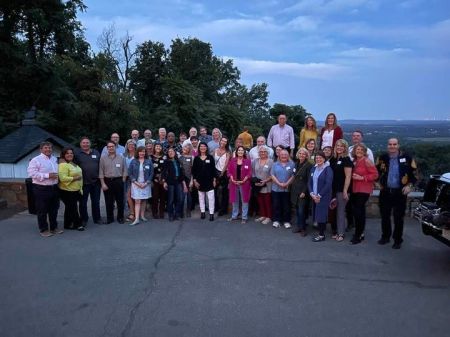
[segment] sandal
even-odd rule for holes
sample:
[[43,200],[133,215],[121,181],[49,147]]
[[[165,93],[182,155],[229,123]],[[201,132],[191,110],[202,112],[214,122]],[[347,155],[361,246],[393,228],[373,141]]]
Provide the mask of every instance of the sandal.
[[135,215],[134,214],[130,214],[126,219],[126,221],[130,222],[135,220]]
[[336,241],[340,242],[344,240],[344,235],[341,234],[337,235],[336,240]]

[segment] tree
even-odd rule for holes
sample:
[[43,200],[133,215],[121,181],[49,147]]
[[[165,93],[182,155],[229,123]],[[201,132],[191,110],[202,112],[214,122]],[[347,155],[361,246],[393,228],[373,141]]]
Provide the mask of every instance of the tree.
[[[124,37],[117,39],[114,23],[108,27],[104,29],[101,35],[98,39],[98,45],[100,45],[102,57],[109,61],[113,68],[116,74],[117,87],[116,90],[125,91],[129,91],[130,78],[133,61],[137,53],[137,50],[132,50],[131,46],[132,38],[127,31]],[[114,74],[110,74],[112,79]],[[111,87],[115,88],[116,86]]]

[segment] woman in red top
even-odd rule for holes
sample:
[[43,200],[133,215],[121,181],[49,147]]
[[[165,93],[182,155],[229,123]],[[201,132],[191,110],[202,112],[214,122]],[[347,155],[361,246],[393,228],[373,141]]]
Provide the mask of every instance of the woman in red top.
[[355,234],[350,242],[353,244],[359,244],[364,238],[364,234],[366,214],[365,209],[366,204],[373,190],[374,181],[378,178],[378,172],[375,166],[367,157],[367,148],[363,143],[358,143],[353,147],[352,156],[354,159],[354,166],[352,176],[352,204],[355,221]]
[[325,126],[321,130],[321,144],[320,148],[322,149],[327,146],[330,146],[333,150],[337,140],[343,139],[343,131],[341,127],[337,123],[337,116],[333,113],[329,113],[326,118],[325,122]]

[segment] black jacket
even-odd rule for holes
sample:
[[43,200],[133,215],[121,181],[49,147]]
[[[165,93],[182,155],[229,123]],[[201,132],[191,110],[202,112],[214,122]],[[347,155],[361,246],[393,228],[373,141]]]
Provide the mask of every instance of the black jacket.
[[[184,172],[183,168],[180,163],[177,159],[171,160],[172,159],[168,159],[164,161],[164,162],[161,175],[162,180],[168,184],[169,185],[175,185],[184,181]],[[178,176],[176,176],[176,172],[174,164],[177,166],[178,170]]]

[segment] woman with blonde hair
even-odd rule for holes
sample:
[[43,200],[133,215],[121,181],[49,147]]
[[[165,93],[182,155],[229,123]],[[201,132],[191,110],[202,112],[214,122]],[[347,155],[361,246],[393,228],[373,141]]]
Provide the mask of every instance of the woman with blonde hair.
[[348,154],[348,144],[345,140],[341,139],[336,141],[333,156],[329,161],[333,172],[332,196],[336,203],[331,203],[337,207],[330,210],[329,218],[331,219],[331,226],[333,234],[332,238],[336,239],[337,242],[343,241],[345,232],[345,208],[349,198],[350,187],[353,164]]
[[299,137],[300,142],[299,147],[300,148],[304,148],[306,144],[306,143],[309,139],[313,139],[316,140],[318,136],[318,132],[316,124],[316,120],[311,116],[307,116],[305,119],[305,123],[303,128],[301,129]]
[[352,207],[355,220],[355,233],[351,241],[352,244],[359,244],[364,238],[364,234],[366,215],[365,210],[366,204],[373,190],[374,183],[378,177],[378,172],[374,164],[367,158],[367,147],[362,143],[357,143],[352,150],[352,156],[354,159],[354,167],[352,175]]
[[309,153],[307,149],[302,147],[298,149],[296,156],[298,160],[295,169],[294,179],[292,183],[290,192],[291,204],[296,208],[297,222],[293,230],[294,233],[299,233],[303,236],[306,236],[306,221],[309,202],[308,185],[308,181],[311,169],[313,166],[309,161]]
[[324,127],[321,130],[321,144],[320,148],[322,149],[327,146],[329,146],[334,149],[337,140],[343,138],[343,131],[341,127],[337,123],[337,116],[333,113],[329,113],[326,118]]

